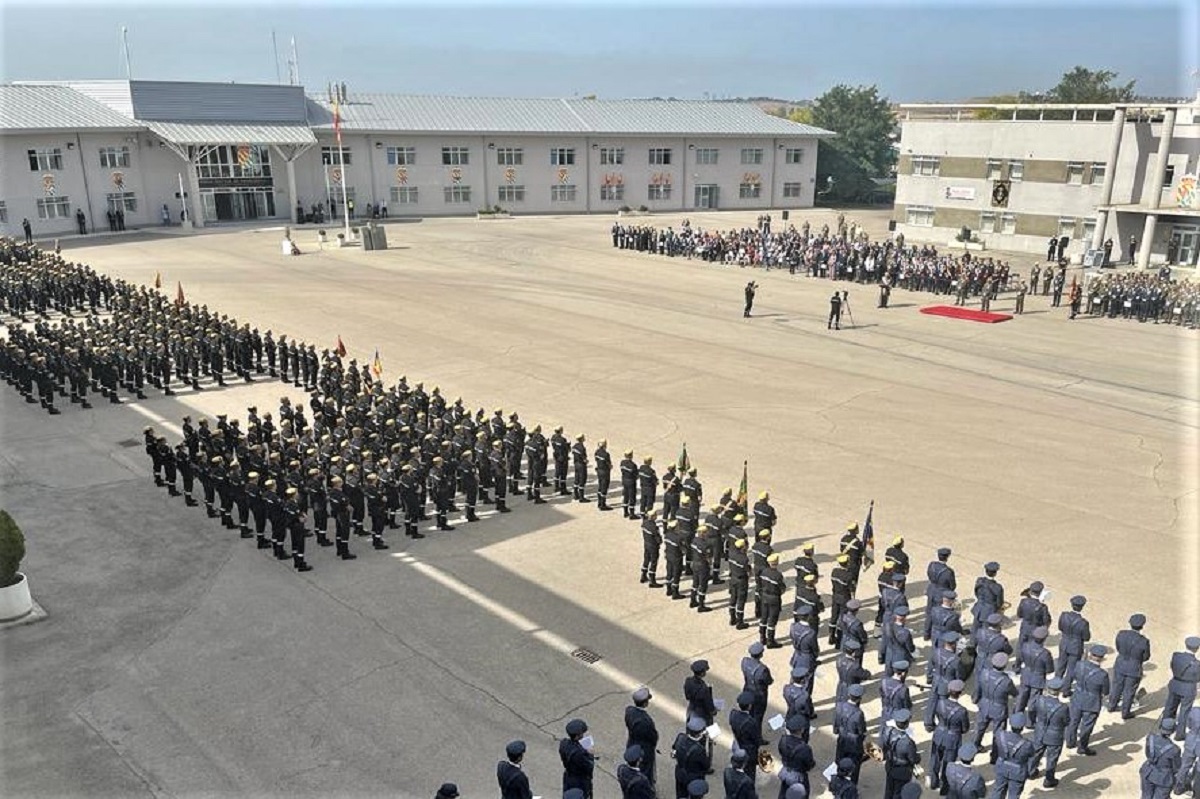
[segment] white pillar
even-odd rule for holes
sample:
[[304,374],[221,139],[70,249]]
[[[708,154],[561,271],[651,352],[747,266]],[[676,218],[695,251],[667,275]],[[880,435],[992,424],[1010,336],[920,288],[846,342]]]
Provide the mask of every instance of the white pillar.
[[[1143,194],[1149,194],[1145,204],[1149,208],[1156,211],[1161,205],[1161,199],[1168,158],[1172,141],[1177,109],[1172,107],[1166,109],[1162,126],[1156,163],[1148,185]],[[1148,269],[1157,219],[1157,213],[1147,214],[1137,259],[1138,269]]]
[[297,206],[298,200],[296,184],[295,166],[294,159],[285,160],[287,185],[289,200],[289,208],[287,216],[291,216]]
[[189,211],[189,217],[193,227],[204,227],[206,223],[204,215],[197,170],[197,164],[193,161],[188,161],[187,174],[191,204]]
[[[1126,115],[1126,108],[1119,108],[1115,111],[1112,125],[1109,151],[1101,197],[1098,205],[1102,207],[1110,205],[1113,191]],[[1114,211],[1098,211],[1096,222],[1091,244],[1091,249],[1100,249],[1105,238],[1107,224]]]

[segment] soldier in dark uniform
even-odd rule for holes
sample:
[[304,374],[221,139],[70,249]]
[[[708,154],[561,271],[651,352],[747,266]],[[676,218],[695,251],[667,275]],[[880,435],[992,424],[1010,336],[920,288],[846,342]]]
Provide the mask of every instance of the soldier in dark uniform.
[[226,478],[227,490],[230,500],[238,512],[237,525],[241,538],[250,538],[254,535],[250,530],[248,522],[249,518],[249,507],[246,492],[246,478],[241,469],[239,461],[234,461],[230,466]]
[[1141,632],[1146,622],[1146,617],[1139,613],[1131,616],[1129,621],[1130,629],[1119,632],[1116,637],[1115,648],[1117,655],[1112,674],[1112,687],[1108,707],[1109,712],[1115,712],[1120,705],[1123,720],[1132,718],[1132,705],[1143,675],[1144,664],[1150,659],[1151,653],[1150,642]]
[[173,457],[182,480],[184,498],[186,506],[194,506],[198,504],[193,495],[194,481],[195,475],[192,458],[188,451],[186,442],[182,441],[175,448]]
[[[816,662],[815,656],[809,662],[805,657],[805,661],[793,666],[791,672],[791,682],[784,686],[781,693],[785,706],[785,722],[795,717],[799,717],[803,720],[799,725],[798,733],[807,741],[810,735],[811,723],[816,717],[809,680]],[[796,656],[801,651],[799,646],[793,656],[793,661],[797,660]],[[808,628],[805,624],[799,623],[799,627]]]
[[780,558],[778,553],[773,552],[766,557],[766,564],[760,575],[762,587],[761,591],[762,609],[759,625],[760,629],[760,641],[770,648],[778,648],[782,646],[776,639],[776,628],[782,608],[783,594],[786,587],[785,579],[777,568]]
[[305,535],[306,531],[303,515],[298,505],[297,496],[298,492],[296,487],[290,485],[286,490],[281,511],[290,534],[293,564],[295,568],[302,572],[309,571],[313,568],[305,561]]
[[970,729],[970,720],[968,710],[960,704],[959,700],[964,688],[963,682],[957,678],[946,682],[939,682],[937,686],[940,690],[928,701],[935,706],[936,727],[933,732],[929,773],[929,788],[936,790],[947,783],[946,774],[949,767],[955,760],[963,739]]
[[618,783],[622,792],[623,799],[656,799],[656,794],[652,784],[640,768],[644,754],[642,747],[637,744],[626,749],[624,755],[624,762],[618,768],[617,775]]
[[506,760],[499,761],[497,765],[497,780],[501,795],[501,799],[533,799],[528,778],[521,765],[526,749],[525,741],[515,740],[506,745]]
[[589,728],[582,719],[573,719],[567,723],[565,730],[567,736],[560,741],[559,754],[563,767],[562,787],[564,792],[573,789],[577,789],[582,792],[585,799],[592,799],[595,756],[579,742]]
[[626,450],[619,466],[621,475],[623,516],[627,518],[638,518],[636,498],[639,470],[633,459],[633,450]]
[[[1033,630],[1039,627],[1048,627],[1051,619],[1048,607],[1039,599],[1045,587],[1040,581],[1034,581],[1026,590],[1022,591],[1022,598],[1017,608],[1017,617],[1021,620],[1015,654],[1015,669],[1019,675],[1023,669],[1025,644],[1031,639]],[[1024,710],[1023,706],[1018,705],[1018,710]]]
[[995,780],[993,787],[993,795],[999,797],[1007,796],[1011,799],[1017,799],[1023,791],[1034,758],[1035,750],[1033,744],[1022,735],[1027,722],[1025,714],[1017,712],[1008,719],[1009,730],[998,729],[994,736]]
[[796,796],[795,785],[804,789],[800,796],[807,796],[810,789],[809,773],[816,765],[812,748],[808,743],[806,734],[807,722],[802,716],[793,716],[789,721],[785,721],[785,734],[779,738],[778,749],[780,757],[780,768],[779,772],[780,788],[778,796],[782,799]]
[[[1070,700],[1070,716],[1066,734],[1068,746],[1074,748],[1077,744],[1079,754],[1092,756],[1097,753],[1089,746],[1090,738],[1106,696],[1110,693],[1111,684],[1108,673],[1099,665],[1107,654],[1106,647],[1096,643],[1089,648],[1087,658],[1076,664],[1074,676],[1077,689]],[[1066,684],[1064,679],[1064,696]]]
[[638,472],[640,495],[640,512],[643,517],[650,509],[654,508],[656,498],[658,481],[657,474],[653,467],[653,458],[649,456],[643,459],[643,463]]
[[1176,774],[1181,771],[1182,754],[1179,746],[1171,740],[1171,734],[1176,731],[1175,719],[1164,719],[1156,730],[1147,737],[1144,750],[1146,759],[1139,770],[1142,799],[1169,799],[1173,788],[1177,783]]
[[652,511],[643,518],[641,528],[643,543],[643,558],[639,582],[643,584],[648,583],[650,588],[657,588],[661,586],[656,579],[656,573],[659,554],[663,539],[657,518],[657,511]]
[[746,543],[745,538],[736,538],[729,550],[728,559],[729,564],[730,624],[740,630],[747,629],[749,625],[745,622],[745,604],[749,593],[750,565],[745,549]]
[[770,495],[768,491],[763,491],[760,494],[753,508],[754,530],[756,536],[762,529],[768,529],[773,530],[777,524],[778,519],[776,511],[770,503]]
[[[532,500],[536,505],[545,503],[541,495],[541,487],[545,485],[547,442],[542,434],[540,424],[534,428],[525,445],[525,454],[529,472],[525,498]],[[562,474],[560,480],[559,467],[560,445],[551,440],[550,445],[554,449],[555,464],[555,487],[559,494],[565,494],[566,439],[561,436],[561,427],[556,430],[555,436],[562,439]]]
[[[677,473],[675,464],[669,464],[662,478],[663,496],[664,500],[663,513],[664,520],[675,519],[679,511],[682,494],[682,488],[680,479]],[[698,513],[698,508],[693,508],[693,513]]]
[[[978,678],[982,684],[982,689],[977,689],[980,696],[978,704],[978,718],[974,742],[976,746],[981,748],[984,735],[991,728],[995,740],[996,731],[1003,729],[1009,715],[1009,699],[1017,694],[1017,690],[1010,677],[1005,670],[1008,664],[1008,656],[1002,652],[996,652]],[[993,763],[996,751],[993,746]]]
[[320,470],[316,467],[309,469],[306,484],[306,493],[313,512],[313,531],[319,546],[326,547],[334,545],[327,537],[329,515],[326,486]]
[[554,484],[553,489],[557,495],[567,495],[567,482],[568,458],[571,447],[563,434],[563,427],[556,427],[549,441],[554,461]]
[[[680,584],[683,573],[683,565],[686,552],[683,532],[675,520],[666,523],[663,538],[666,567],[666,595],[673,599],[681,599],[685,598],[680,592]],[[643,516],[643,524],[647,518],[656,519],[658,510],[651,508]]]
[[633,705],[626,707],[624,719],[627,731],[626,747],[640,746],[642,750],[641,769],[651,784],[656,785],[656,752],[659,736],[654,720],[647,708],[652,695],[648,688],[642,686],[635,690],[631,697]]
[[571,446],[571,452],[573,471],[573,491],[574,499],[578,502],[586,502],[585,489],[587,478],[588,454],[585,442],[586,436],[581,434],[576,437],[575,443]]
[[1077,594],[1070,599],[1071,610],[1062,612],[1058,620],[1058,629],[1062,637],[1060,642],[1055,674],[1064,680],[1063,697],[1068,698],[1073,694],[1073,683],[1076,665],[1083,656],[1085,646],[1091,637],[1090,625],[1080,612],[1086,604],[1086,598]]
[[475,464],[473,451],[469,450],[463,452],[458,465],[458,483],[464,495],[465,515],[467,522],[477,522],[476,508],[478,499],[478,491],[479,477],[478,470]]
[[729,712],[730,729],[735,741],[735,749],[739,749],[746,753],[747,758],[746,773],[753,779],[756,774],[759,749],[767,743],[762,734],[761,719],[752,712],[754,697],[752,693],[744,690],[736,697],[736,707]]
[[607,511],[612,509],[607,504],[607,497],[611,480],[612,464],[611,457],[607,450],[607,441],[601,438],[593,455],[597,479],[597,508],[601,511]]
[[744,318],[749,318],[751,315],[752,308],[757,288],[757,282],[751,281],[746,284],[744,291],[745,301],[744,313],[743,314]]
[[690,716],[687,722],[686,731],[678,734],[672,746],[672,756],[675,760],[675,796],[679,799],[689,799],[692,795],[689,791],[689,785],[695,781],[702,781],[711,768],[711,755],[705,729],[711,723],[698,716]]
[[[376,473],[371,473],[367,475],[363,491],[367,509],[367,515],[370,520],[370,529],[373,547],[380,550],[389,548],[383,538],[383,532],[386,524],[387,516],[386,498]],[[439,517],[439,523],[445,517],[443,513]]]
[[835,758],[840,764],[843,759],[848,759],[854,764],[848,776],[851,782],[857,784],[862,761],[865,759],[864,746],[867,734],[867,723],[860,705],[864,692],[862,685],[854,684],[847,687],[845,699],[839,700],[835,706],[833,724],[833,730],[836,737]]
[[497,512],[506,513],[510,511],[506,504],[507,488],[508,488],[507,459],[503,442],[495,439],[492,444],[492,452],[489,461],[494,482],[496,496],[495,501]]
[[329,507],[335,523],[335,535],[336,553],[343,560],[354,559],[358,557],[349,551],[349,541],[351,525],[349,503],[349,499],[343,490],[344,480],[339,476],[333,476],[330,481],[330,488],[328,494]]
[[853,596],[852,579],[848,566],[850,559],[849,554],[843,553],[836,558],[837,564],[831,573],[832,597],[829,631],[829,644],[835,646],[841,646],[841,635],[837,622],[841,617],[848,603]]
[[[1020,647],[1022,666],[1020,673],[1021,684],[1016,703],[1016,710],[1024,712],[1030,702],[1042,694],[1054,672],[1054,662],[1051,654],[1044,644],[1049,632],[1047,627],[1041,625],[1032,631],[1028,640]],[[1060,689],[1063,681],[1059,678]]]
[[999,564],[993,561],[984,565],[985,575],[977,578],[974,588],[974,596],[976,601],[972,608],[973,623],[972,632],[976,632],[979,628],[983,626],[987,617],[994,613],[999,612],[1004,602],[1004,588],[994,579],[999,569]]
[[1187,722],[1197,695],[1197,686],[1200,681],[1200,662],[1195,654],[1200,648],[1200,636],[1190,636],[1185,641],[1185,651],[1175,652],[1170,661],[1171,678],[1167,687],[1168,691],[1160,721],[1169,718],[1174,718],[1176,722],[1176,740],[1183,740],[1186,733]]
[[757,761],[751,758],[748,753],[735,747],[730,756],[730,765],[723,771],[723,785],[727,799],[759,799],[755,789],[753,777],[748,774],[747,770],[752,762],[756,765]]
[[435,456],[433,460],[433,464],[428,476],[429,489],[435,504],[435,516],[437,529],[450,532],[456,528],[448,524],[447,516],[453,499],[451,478],[448,471],[448,467],[441,456]]
[[827,329],[831,329],[840,330],[840,321],[843,299],[839,291],[834,291],[830,300],[830,309],[827,324]]
[[978,748],[972,743],[968,741],[961,745],[957,754],[958,761],[947,765],[944,786],[946,790],[945,796],[949,799],[983,799],[986,795],[986,784],[982,776],[975,772],[971,765],[974,758],[978,753]]
[[1036,778],[1041,772],[1039,766],[1045,757],[1044,788],[1054,788],[1060,783],[1055,774],[1065,741],[1065,731],[1069,722],[1069,707],[1058,698],[1063,682],[1061,678],[1052,677],[1046,682],[1045,691],[1028,705],[1028,715],[1034,726],[1033,744],[1035,751],[1029,765],[1029,777]]

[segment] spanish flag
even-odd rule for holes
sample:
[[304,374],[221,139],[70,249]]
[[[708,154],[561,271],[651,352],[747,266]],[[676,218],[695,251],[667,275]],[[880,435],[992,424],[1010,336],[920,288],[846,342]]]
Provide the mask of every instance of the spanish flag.
[[743,474],[737,496],[736,503],[740,513],[746,514],[748,509],[748,461],[744,461],[743,470]]
[[863,528],[863,541],[864,563],[868,566],[874,562],[875,543],[874,539],[873,522],[873,507],[874,501],[871,500],[867,516]]
[[381,379],[382,373],[382,365],[378,349],[376,348],[373,361],[371,367],[371,371],[376,379]]

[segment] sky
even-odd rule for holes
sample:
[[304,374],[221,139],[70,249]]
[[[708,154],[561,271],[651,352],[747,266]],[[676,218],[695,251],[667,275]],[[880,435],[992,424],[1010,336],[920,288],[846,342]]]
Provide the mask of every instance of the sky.
[[[812,99],[836,84],[873,85],[894,102],[950,102],[1010,92],[1046,90],[1075,65],[1115,71],[1143,96],[1195,96],[1200,58],[1200,0],[1127,0],[1121,4],[1094,0],[907,2],[729,2],[585,3],[568,0],[543,5],[494,2],[359,3],[208,2],[203,5],[162,0],[152,4],[0,0],[0,80],[123,79],[120,29],[127,26],[131,71],[134,79],[269,82],[288,79],[286,56],[295,38],[301,83],[316,93],[330,81],[346,82],[350,91],[521,97],[674,97],[689,99],[762,96],[793,100]],[[273,56],[272,31],[278,44],[279,62]]]

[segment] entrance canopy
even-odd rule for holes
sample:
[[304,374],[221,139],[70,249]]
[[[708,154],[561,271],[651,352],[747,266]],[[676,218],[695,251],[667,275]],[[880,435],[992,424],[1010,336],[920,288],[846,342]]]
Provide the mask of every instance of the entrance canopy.
[[146,126],[169,143],[180,147],[242,143],[283,146],[290,145],[312,145],[317,141],[310,128],[305,124],[179,122],[145,121]]

